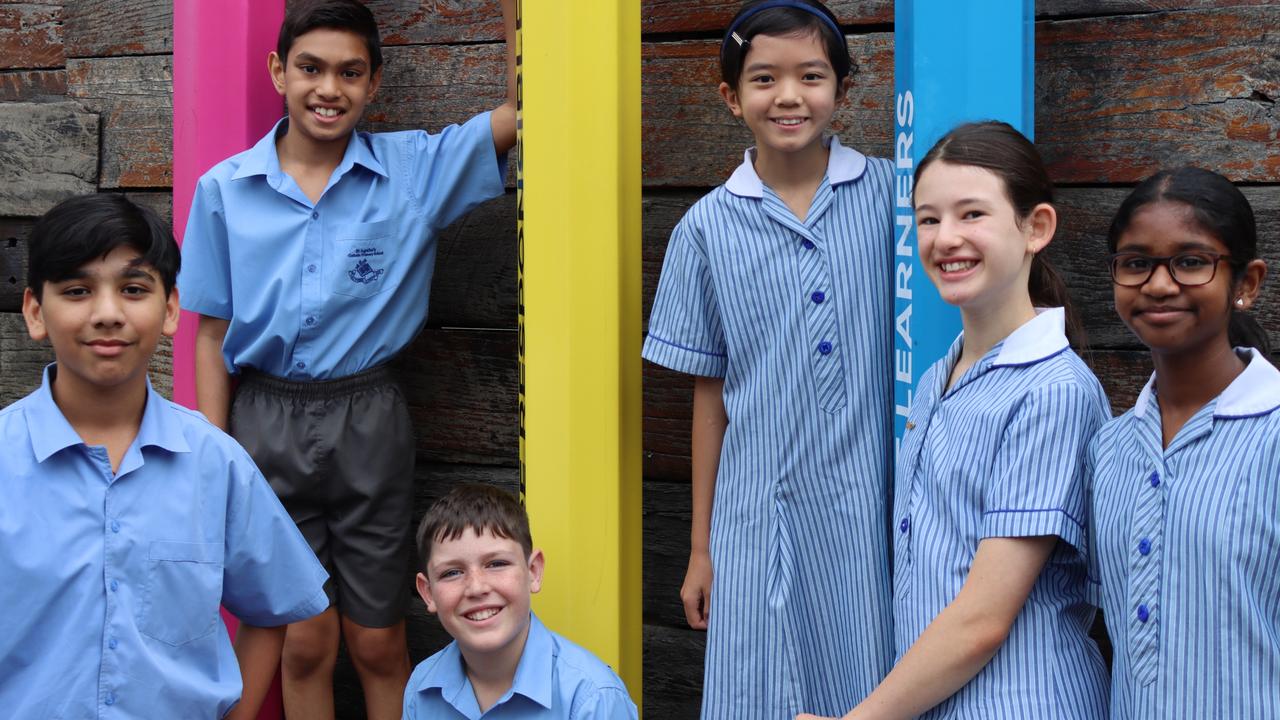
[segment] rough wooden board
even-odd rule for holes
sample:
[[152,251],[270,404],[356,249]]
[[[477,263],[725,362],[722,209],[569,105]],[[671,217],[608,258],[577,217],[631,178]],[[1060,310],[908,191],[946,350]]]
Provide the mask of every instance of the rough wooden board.
[[66,197],[93,191],[97,175],[99,118],[71,101],[52,103],[0,103],[0,216],[38,216]]
[[13,102],[53,102],[65,100],[66,88],[66,73],[62,68],[52,70],[17,70],[0,72],[0,103]]
[[99,57],[171,53],[173,33],[173,0],[66,0],[63,12],[65,48],[68,57]]
[[[646,43],[643,47],[642,125],[644,186],[710,187],[722,183],[742,160],[744,149],[753,144],[749,131],[730,113],[719,96],[718,42],[700,40],[668,43]],[[892,32],[849,37],[849,45],[854,64],[853,86],[846,101],[836,113],[831,126],[844,143],[876,156],[890,153],[891,107],[893,83]]]
[[428,327],[514,328],[517,324],[516,279],[516,237],[515,192],[509,192],[504,196],[485,203],[447,228],[439,237],[435,274],[433,278],[428,318]]
[[417,445],[421,456],[432,462],[468,463],[513,466],[518,462],[517,411],[517,357],[515,332],[491,330],[428,330],[419,335],[397,362],[417,435]]
[[27,263],[26,240],[34,223],[34,220],[17,218],[0,218],[0,312],[15,313],[20,312],[23,293],[26,283]]
[[643,693],[645,717],[666,720],[696,720],[699,716],[706,637],[705,632],[649,624],[644,626],[644,682]]
[[7,2],[0,5],[0,69],[18,68],[29,69],[58,67],[64,64],[62,10],[60,3],[17,3]]
[[500,6],[491,0],[423,0],[416,2],[401,0],[369,0],[366,4],[374,14],[379,26],[384,46],[473,42],[503,42],[503,33]]
[[[643,0],[641,7],[642,32],[649,33],[676,32],[681,33],[699,31],[723,33],[742,4],[741,0]],[[893,0],[827,0],[826,5],[837,17],[843,26],[892,23],[894,19]]]
[[690,550],[691,494],[690,485],[686,482],[668,483],[645,477],[643,488],[643,615],[646,623],[664,625],[684,629],[688,628],[679,594],[684,577]]
[[505,48],[500,43],[484,45],[392,47],[385,50],[386,64],[378,99],[366,109],[365,120],[368,129],[378,131],[421,129],[437,132],[446,125],[464,122],[472,116],[501,104],[505,98]]
[[1274,52],[1280,40],[1280,4],[1263,7],[1243,7],[1037,23],[1037,141],[1056,181],[1091,183],[1133,182],[1164,166],[1194,164],[1225,172],[1234,180],[1273,182],[1280,177],[1280,117],[1274,102],[1280,95],[1280,56]]
[[171,160],[172,146],[172,59],[169,55],[67,60],[68,95],[102,116],[102,154],[100,187],[104,189],[131,188],[163,188],[172,186]]
[[[1065,16],[1095,16],[1125,14],[1136,14],[1207,8],[1216,8],[1228,4],[1220,0],[1039,0],[1036,4],[1037,18],[1049,18]],[[1238,6],[1257,5],[1267,5],[1275,0],[1231,0],[1230,4]]]

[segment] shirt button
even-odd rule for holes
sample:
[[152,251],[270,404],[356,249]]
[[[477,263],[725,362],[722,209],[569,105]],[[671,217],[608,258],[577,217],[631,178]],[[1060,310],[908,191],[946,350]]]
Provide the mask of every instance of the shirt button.
[[910,525],[909,519],[904,517],[901,521],[899,526],[900,530],[904,534],[908,532]]
[[1148,538],[1142,538],[1138,544],[1138,550],[1141,555],[1145,556],[1149,554],[1151,550],[1151,544]]
[[111,591],[118,591],[118,581],[112,579],[109,585]]
[[810,298],[814,304],[820,304],[824,302],[825,298],[825,294],[821,291],[816,291],[811,294]]
[[811,241],[807,239],[802,241],[802,247],[807,250],[812,250],[815,248],[815,244]]
[[113,692],[109,692],[106,696],[104,700],[105,704],[109,706],[113,705],[116,701],[116,697]]
[[310,215],[313,220],[318,219],[318,212],[314,212]]
[[295,367],[299,369],[305,369],[306,365],[306,363],[302,361],[298,361],[295,363]]
[[308,326],[314,325],[316,321],[315,317],[313,316],[308,316],[305,321]]
[[309,264],[307,267],[307,271],[314,274],[317,270],[317,266],[314,264]]
[[117,533],[120,531],[120,525],[118,521],[113,520],[110,527],[111,527],[112,532]]
[[817,348],[820,354],[824,355],[828,355],[832,352],[833,348],[832,344],[828,341],[823,341],[818,344]]
[[1137,616],[1140,622],[1144,623],[1148,622],[1150,615],[1149,608],[1144,604],[1140,604],[1137,609]]
[[1152,488],[1157,488],[1160,484],[1161,481],[1157,472],[1153,472],[1151,476],[1149,481]]
[[108,643],[108,647],[112,650],[115,650],[118,646],[118,642],[116,638],[111,638]]

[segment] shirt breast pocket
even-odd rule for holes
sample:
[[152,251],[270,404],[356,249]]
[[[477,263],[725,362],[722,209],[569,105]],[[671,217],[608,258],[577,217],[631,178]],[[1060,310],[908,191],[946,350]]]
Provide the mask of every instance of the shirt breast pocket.
[[359,298],[371,297],[390,287],[387,277],[392,268],[392,240],[393,220],[384,220],[379,222],[356,224],[342,227],[333,232],[325,246],[325,263],[328,289],[331,293]]
[[145,582],[138,609],[138,629],[143,635],[173,646],[180,646],[210,634],[216,628],[222,591],[223,549],[222,544],[154,541],[149,546]]

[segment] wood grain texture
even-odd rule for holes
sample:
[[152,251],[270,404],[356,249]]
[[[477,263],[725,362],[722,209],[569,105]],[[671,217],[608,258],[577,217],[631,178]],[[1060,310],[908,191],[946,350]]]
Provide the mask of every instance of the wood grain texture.
[[93,191],[98,175],[98,117],[72,102],[50,103],[0,103],[0,173],[0,216],[38,216],[66,197]]
[[473,42],[503,42],[503,30],[499,3],[489,0],[420,0],[416,2],[401,0],[369,0],[366,4],[373,13],[378,23],[384,46]]
[[54,69],[52,70],[22,70],[0,71],[0,103],[11,102],[54,102],[66,99],[66,74],[64,69]]
[[1223,172],[1234,180],[1273,182],[1280,178],[1280,117],[1274,102],[1280,95],[1280,55],[1274,51],[1279,38],[1266,30],[1280,27],[1280,4],[1258,7],[1237,7],[1037,23],[1036,81],[1037,141],[1056,181],[1090,183],[1134,182],[1165,166],[1194,164]]
[[102,148],[100,189],[131,188],[166,188],[172,185],[171,159],[172,147],[172,59],[169,55],[67,60],[68,95],[101,116]]
[[66,0],[63,11],[65,50],[67,56],[80,58],[172,53],[173,23],[173,0]]
[[439,235],[435,274],[433,278],[427,323],[428,327],[515,328],[517,323],[516,278],[516,239],[515,192],[509,192],[504,196],[485,203],[454,223]]
[[659,625],[646,624],[644,628],[643,695],[645,717],[666,720],[695,720],[699,717],[706,638],[705,632]]
[[26,240],[34,223],[32,219],[16,218],[0,218],[0,313],[20,313],[23,291],[26,286],[27,258]]
[[505,46],[501,44],[484,45],[389,47],[385,51],[386,63],[378,100],[368,107],[365,114],[365,125],[372,131],[420,129],[436,132],[450,124],[461,123],[475,115],[501,104],[505,98]]
[[23,69],[54,68],[64,65],[62,10],[61,3],[37,2],[0,2],[0,69],[18,68]]
[[[1036,4],[1037,18],[1052,18],[1066,16],[1098,16],[1124,14],[1138,14],[1221,7],[1227,4],[1221,0],[1039,0]],[[1231,0],[1230,4],[1237,6],[1265,5],[1275,0]]]
[[[742,4],[741,0],[642,0],[641,7],[642,33],[673,33],[706,32],[723,33]],[[894,19],[893,0],[826,0],[825,4],[838,18],[842,26],[892,23]]]

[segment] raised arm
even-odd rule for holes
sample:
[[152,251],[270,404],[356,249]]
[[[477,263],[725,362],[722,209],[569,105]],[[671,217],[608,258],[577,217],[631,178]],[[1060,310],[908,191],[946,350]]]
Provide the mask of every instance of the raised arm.
[[509,151],[516,143],[516,0],[500,0],[506,45],[506,100],[492,111],[491,116],[491,128],[496,154],[502,155]]

